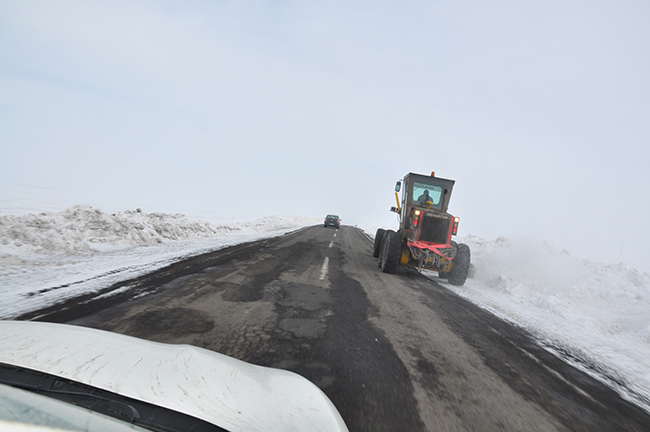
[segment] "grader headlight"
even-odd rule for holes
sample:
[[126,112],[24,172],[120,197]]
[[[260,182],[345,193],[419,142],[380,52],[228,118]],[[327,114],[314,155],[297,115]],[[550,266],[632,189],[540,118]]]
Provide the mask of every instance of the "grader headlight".
[[421,211],[419,210],[415,210],[414,213],[415,217],[414,218],[414,226],[417,227],[419,222]]

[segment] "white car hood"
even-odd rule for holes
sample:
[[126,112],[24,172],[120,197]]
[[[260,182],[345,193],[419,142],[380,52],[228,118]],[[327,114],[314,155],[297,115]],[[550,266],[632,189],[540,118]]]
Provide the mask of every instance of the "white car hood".
[[324,393],[308,380],[292,372],[253,365],[218,353],[192,346],[163,344],[114,333],[76,326],[36,322],[0,321],[0,362],[19,366],[62,377],[191,415],[231,431],[348,431],[338,411]]

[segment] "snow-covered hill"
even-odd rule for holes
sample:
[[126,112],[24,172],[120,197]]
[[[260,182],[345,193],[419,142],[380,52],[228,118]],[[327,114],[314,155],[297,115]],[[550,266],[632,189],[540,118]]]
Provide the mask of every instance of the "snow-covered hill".
[[[650,274],[639,272],[623,264],[611,265],[582,260],[554,250],[550,245],[501,238],[491,241],[472,236],[457,239],[471,245],[474,273],[462,288],[446,284],[433,273],[425,272],[428,276],[474,302],[536,335],[548,348],[616,388],[621,394],[650,410]],[[61,212],[19,215],[0,214],[0,318],[9,319],[23,313],[148,272],[184,257],[321,223],[320,219],[292,216],[273,216],[246,222],[213,223],[180,214],[148,213],[136,210],[108,214],[87,205],[78,205]],[[371,237],[377,227],[362,227]]]

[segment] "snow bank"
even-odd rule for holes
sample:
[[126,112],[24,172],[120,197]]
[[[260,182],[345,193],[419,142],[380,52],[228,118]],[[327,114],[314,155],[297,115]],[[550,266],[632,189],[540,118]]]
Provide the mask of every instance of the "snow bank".
[[[547,347],[569,360],[574,356],[582,360],[577,365],[613,386],[629,398],[645,406],[650,407],[650,274],[640,272],[624,264],[612,265],[583,260],[570,256],[566,251],[556,252],[551,245],[501,238],[489,242],[471,235],[458,240],[469,245],[472,251],[473,275],[463,287],[446,286],[459,294],[528,330],[546,342]],[[432,279],[445,283],[431,273],[426,272]]]
[[77,205],[59,213],[30,214],[23,216],[11,216],[0,213],[0,242],[4,253],[54,253],[83,254],[101,251],[103,245],[141,246],[154,245],[171,241],[188,240],[227,235],[233,232],[256,231],[274,231],[294,227],[302,223],[311,224],[318,222],[315,219],[271,216],[256,221],[222,225],[217,225],[180,214],[173,215],[157,213],[148,214],[138,210],[107,214],[88,205]]
[[87,205],[77,205],[61,212],[49,212],[19,216],[0,214],[0,319],[8,319],[87,292],[92,292],[154,270],[186,257],[257,239],[274,236],[305,226],[322,223],[320,219],[292,216],[269,216],[257,220],[224,224],[215,224],[180,214],[145,213],[137,210],[108,214]]

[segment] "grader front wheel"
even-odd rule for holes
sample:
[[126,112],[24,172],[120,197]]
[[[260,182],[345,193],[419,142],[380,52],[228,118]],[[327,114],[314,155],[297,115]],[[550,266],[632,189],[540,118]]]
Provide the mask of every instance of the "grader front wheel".
[[456,286],[462,286],[466,280],[469,272],[471,256],[470,249],[466,244],[458,244],[456,255],[453,260],[451,271],[446,273],[449,283]]

